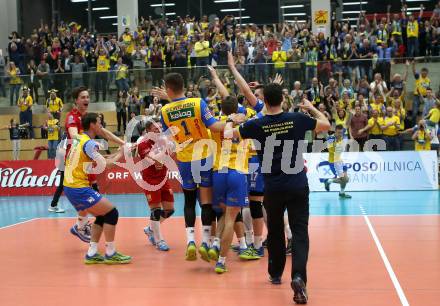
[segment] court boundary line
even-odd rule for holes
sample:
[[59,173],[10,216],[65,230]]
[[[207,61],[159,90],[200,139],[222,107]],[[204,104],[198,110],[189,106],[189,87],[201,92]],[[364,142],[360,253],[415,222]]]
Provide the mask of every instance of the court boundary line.
[[401,286],[395,273],[387,256],[383,247],[365,210],[363,206],[359,204],[359,207],[363,215],[363,217],[366,223],[372,237],[375,243],[380,255],[389,275],[397,293],[401,303],[404,306],[408,306],[410,305]]
[[32,221],[36,221],[34,220],[42,219],[38,217],[34,218],[32,218],[27,220],[15,223],[9,225],[3,226],[0,227],[0,230],[12,227],[19,225],[20,225],[31,222]]

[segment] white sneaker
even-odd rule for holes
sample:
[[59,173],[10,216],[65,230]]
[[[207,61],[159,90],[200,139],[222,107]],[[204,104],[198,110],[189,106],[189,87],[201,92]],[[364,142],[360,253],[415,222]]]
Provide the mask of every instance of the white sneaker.
[[66,212],[65,211],[65,210],[57,206],[53,207],[51,205],[48,209],[49,212],[62,213]]

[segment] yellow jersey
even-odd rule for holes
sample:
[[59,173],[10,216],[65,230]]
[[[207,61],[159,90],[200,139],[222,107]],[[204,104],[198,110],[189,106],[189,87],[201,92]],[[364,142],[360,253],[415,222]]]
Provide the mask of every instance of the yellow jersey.
[[422,131],[420,130],[419,129],[417,138],[415,140],[415,151],[421,151],[430,150],[431,148],[431,141],[427,139],[426,134],[430,132],[426,130]]
[[407,37],[409,38],[413,37],[417,38],[419,35],[419,27],[417,19],[412,22],[408,22],[407,27]]
[[59,128],[60,130],[59,124],[59,120],[57,119],[51,119],[53,120],[48,120],[47,122],[48,140],[59,140]]
[[328,159],[329,163],[333,163],[342,161],[341,155],[345,150],[346,143],[345,142],[343,138],[342,138],[338,140],[335,136],[332,136],[327,139],[328,145],[328,149],[329,155]]
[[[221,132],[212,132],[212,137],[216,144],[216,150],[214,158],[214,170],[217,171],[226,168],[236,170],[247,175],[248,171],[248,164],[250,148],[250,144],[249,140],[231,139],[224,139],[223,131]],[[219,120],[225,122],[228,116],[221,116]]]
[[187,162],[199,160],[206,158],[211,155],[211,149],[209,148],[209,141],[202,146],[203,142],[196,143],[201,140],[211,140],[208,131],[208,127],[217,122],[210,112],[208,107],[205,101],[199,98],[188,98],[184,97],[182,98],[173,100],[172,102],[162,107],[161,112],[161,119],[164,130],[170,129],[173,134],[174,140],[177,146],[177,160],[181,162]]
[[10,79],[9,83],[12,85],[22,84],[22,81],[19,75],[19,70],[16,68],[9,71]]
[[422,96],[426,96],[427,87],[428,89],[431,85],[431,81],[428,76],[424,78],[420,76],[419,78],[415,80],[415,86],[414,95],[419,95],[419,91],[422,95]]
[[116,73],[116,80],[124,79],[128,77],[128,66],[124,64],[120,64],[122,65],[118,65]]
[[46,108],[52,113],[60,111],[63,106],[63,103],[61,99],[62,98],[56,97],[55,100],[53,100],[49,98],[46,102]]
[[32,96],[28,95],[25,99],[22,95],[18,100],[18,105],[20,109],[21,112],[26,111],[33,105],[33,101]]
[[97,149],[96,144],[87,134],[81,134],[74,138],[71,147],[66,159],[65,165],[65,169],[63,185],[70,188],[84,188],[90,186],[87,168],[91,165],[92,159],[87,153],[86,146],[91,146]]
[[[378,121],[380,125],[386,125],[392,122],[397,124],[400,125],[400,121],[399,117],[394,115],[394,116],[391,117],[379,118]],[[386,136],[396,136],[399,130],[394,124],[390,126],[383,130],[383,134]]]
[[110,68],[110,62],[109,58],[105,55],[100,55],[97,60],[97,72],[108,72]]
[[379,116],[383,116],[385,113],[386,109],[384,104],[382,103],[371,103],[370,106],[370,111],[376,110],[378,112]]
[[399,131],[403,131],[405,127],[404,120],[405,122],[406,114],[406,110],[403,108],[399,108],[401,109],[395,109],[396,115],[398,118],[399,116],[400,123],[400,127]]
[[429,120],[435,124],[438,124],[440,120],[440,110],[437,106],[436,108],[431,109],[428,114],[428,120]]
[[272,55],[272,60],[274,63],[274,67],[277,68],[285,68],[285,64],[287,60],[287,55],[286,51],[281,51],[281,50],[279,51],[274,51]]
[[379,125],[379,121],[380,117],[378,117],[376,123],[373,117],[368,120],[368,126],[372,128],[369,130],[369,134],[377,136],[382,134],[382,131]]

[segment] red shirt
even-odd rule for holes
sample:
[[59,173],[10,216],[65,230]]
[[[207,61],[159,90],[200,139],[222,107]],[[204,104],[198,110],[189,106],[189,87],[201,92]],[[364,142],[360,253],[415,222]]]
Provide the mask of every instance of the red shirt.
[[[72,138],[69,132],[69,127],[73,127],[77,128],[79,134],[83,131],[82,128],[81,115],[79,111],[75,108],[68,113],[66,117],[65,128],[67,135],[68,142]],[[68,143],[66,151],[66,158],[70,150],[71,144]]]
[[[142,177],[144,181],[151,185],[156,185],[160,184],[167,175],[168,169],[163,164],[163,167],[159,169],[154,165],[152,165],[142,171]],[[154,144],[154,141],[150,140],[145,140],[141,141],[138,145],[138,154],[140,158],[144,159],[148,155]]]

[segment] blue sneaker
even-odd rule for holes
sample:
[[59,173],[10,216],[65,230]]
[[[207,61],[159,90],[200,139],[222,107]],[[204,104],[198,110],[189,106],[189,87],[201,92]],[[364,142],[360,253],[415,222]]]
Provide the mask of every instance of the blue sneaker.
[[239,254],[239,258],[245,260],[256,260],[261,258],[256,254],[256,253],[254,249],[250,248],[245,248],[247,249],[240,249]]
[[215,272],[218,274],[222,274],[228,271],[226,268],[225,264],[223,264],[219,262],[217,262],[215,268]]
[[199,248],[198,250],[200,255],[202,259],[208,262],[210,261],[208,251],[209,251],[209,247],[208,247],[207,243],[202,243]]
[[154,237],[154,233],[153,232],[149,226],[148,226],[144,228],[144,233],[147,235],[150,242],[154,247],[156,244]]
[[264,247],[262,246],[258,249],[256,249],[254,248],[256,255],[260,257],[264,257]]
[[71,234],[78,237],[81,241],[88,243],[90,243],[91,236],[90,233],[90,228],[89,230],[90,225],[88,223],[83,229],[79,229],[76,223],[70,230]]
[[219,251],[220,251],[218,247],[216,246],[214,246],[210,248],[208,252],[208,257],[209,255],[210,260],[217,261],[219,256]]
[[231,247],[230,247],[232,251],[238,253],[240,250],[240,246],[238,245],[231,245]]
[[169,251],[170,248],[168,246],[164,240],[162,240],[157,243],[156,244],[156,248],[161,251]]

